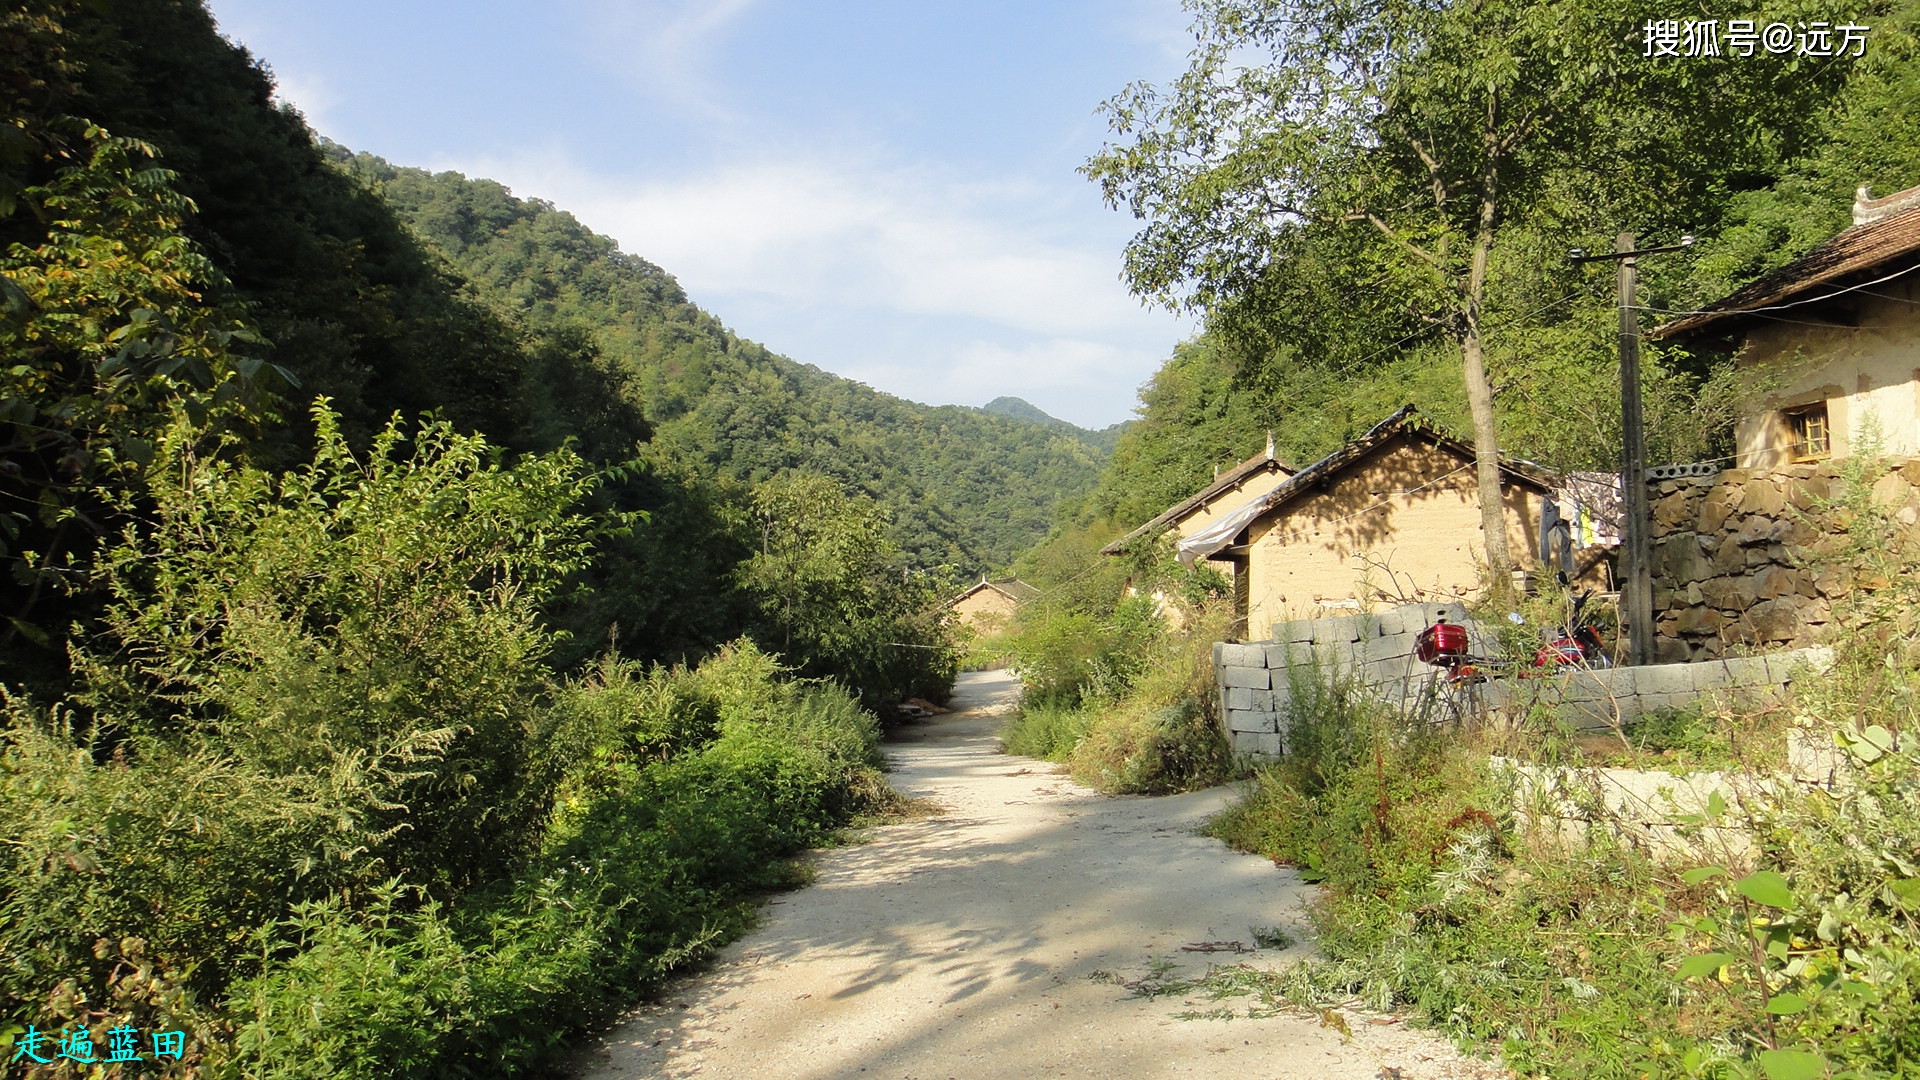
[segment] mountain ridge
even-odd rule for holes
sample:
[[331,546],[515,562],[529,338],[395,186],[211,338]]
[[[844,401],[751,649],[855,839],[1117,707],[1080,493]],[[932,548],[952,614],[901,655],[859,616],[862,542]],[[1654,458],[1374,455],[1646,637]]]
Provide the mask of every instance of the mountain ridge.
[[792,468],[822,471],[889,506],[897,538],[919,568],[951,567],[968,575],[1000,567],[1046,534],[1058,506],[1091,490],[1118,431],[1088,432],[1016,399],[999,398],[1000,410],[918,403],[787,357],[738,335],[692,301],[669,271],[620,247],[545,199],[520,197],[498,181],[402,166],[327,141],[328,160],[376,193],[426,244],[535,333],[547,337],[572,335],[597,354],[622,396],[636,403],[652,427],[656,452],[742,483],[757,483]]

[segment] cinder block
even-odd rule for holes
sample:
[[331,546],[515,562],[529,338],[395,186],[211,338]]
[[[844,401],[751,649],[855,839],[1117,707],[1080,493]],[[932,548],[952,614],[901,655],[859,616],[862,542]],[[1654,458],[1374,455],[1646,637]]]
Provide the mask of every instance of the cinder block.
[[1283,753],[1282,737],[1276,733],[1263,733],[1235,732],[1230,735],[1230,743],[1234,752],[1251,756],[1269,758],[1280,758]]
[[1555,706],[1601,700],[1608,696],[1601,692],[1601,685],[1595,680],[1581,678],[1572,672],[1527,680],[1536,700]]
[[1271,689],[1270,672],[1264,667],[1246,667],[1230,666],[1222,669],[1222,685],[1229,688],[1236,687],[1245,687],[1262,690]]
[[1385,637],[1418,631],[1422,627],[1409,625],[1405,607],[1396,607],[1378,613],[1374,616],[1381,636]]
[[1629,697],[1639,693],[1638,672],[1644,669],[1628,667],[1594,669],[1589,675],[1610,695],[1616,697]]
[[1309,644],[1292,642],[1282,642],[1265,646],[1266,666],[1270,669],[1282,669],[1298,664],[1305,664],[1311,661],[1313,651]]
[[1221,645],[1217,662],[1226,667],[1238,667],[1261,668],[1266,666],[1265,646],[1233,643]]
[[1337,616],[1313,621],[1313,640],[1315,644],[1342,644],[1354,642],[1359,640],[1358,618],[1351,616]]
[[[1579,730],[1590,731],[1610,728],[1616,721],[1616,703],[1605,700],[1584,701],[1563,703],[1558,713],[1563,719]],[[1619,716],[1626,718],[1638,713],[1629,703],[1638,699],[1625,699],[1619,703]]]
[[1742,687],[1763,684],[1772,680],[1769,662],[1764,656],[1727,657],[1716,665],[1720,670],[1720,677],[1716,685],[1730,687]]
[[1273,623],[1271,631],[1271,640],[1279,644],[1306,643],[1312,641],[1312,622],[1308,620],[1278,620]]
[[1224,706],[1229,709],[1271,711],[1273,707],[1273,696],[1270,691],[1241,687],[1228,687],[1225,691]]
[[1414,635],[1399,633],[1368,639],[1362,643],[1362,653],[1368,662],[1383,660],[1408,658],[1414,651]]
[[1227,727],[1229,731],[1240,732],[1273,733],[1279,730],[1277,715],[1271,711],[1239,710],[1229,710],[1227,714]]
[[1676,664],[1646,666],[1633,669],[1635,689],[1640,696],[1692,693],[1695,689],[1695,678],[1691,665]]

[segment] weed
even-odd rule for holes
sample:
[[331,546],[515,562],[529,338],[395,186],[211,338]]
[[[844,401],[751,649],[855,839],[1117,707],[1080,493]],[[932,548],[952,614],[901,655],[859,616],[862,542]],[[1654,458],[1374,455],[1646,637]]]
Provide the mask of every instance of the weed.
[[1279,926],[1258,926],[1249,928],[1249,933],[1257,947],[1266,949],[1283,950],[1293,947],[1295,939]]

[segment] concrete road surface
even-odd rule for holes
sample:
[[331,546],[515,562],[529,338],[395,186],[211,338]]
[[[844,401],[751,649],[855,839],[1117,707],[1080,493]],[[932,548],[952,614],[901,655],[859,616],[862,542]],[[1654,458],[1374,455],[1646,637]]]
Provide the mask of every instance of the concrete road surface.
[[909,795],[933,798],[945,811],[936,817],[870,830],[865,843],[815,854],[816,883],[771,901],[759,930],[728,947],[709,970],[681,981],[659,1003],[638,1009],[585,1056],[581,1072],[590,1080],[654,1077],[772,1080],[1081,1077],[1125,1078],[1206,1077],[1212,1080],[1481,1078],[1507,1075],[1424,1033],[1352,1016],[1350,1038],[1310,1017],[1192,1021],[1173,1017],[1212,1002],[1137,998],[1119,983],[1138,979],[1160,960],[1197,975],[1210,960],[1282,964],[1302,949],[1240,956],[1182,952],[1185,943],[1238,941],[1253,946],[1252,927],[1279,926],[1302,938],[1309,890],[1294,873],[1194,834],[1197,826],[1232,797],[1226,788],[1167,798],[1109,798],[1073,783],[1044,762],[998,754],[996,733],[1019,688],[1005,672],[963,675],[954,713],[914,724],[888,746],[892,783]]

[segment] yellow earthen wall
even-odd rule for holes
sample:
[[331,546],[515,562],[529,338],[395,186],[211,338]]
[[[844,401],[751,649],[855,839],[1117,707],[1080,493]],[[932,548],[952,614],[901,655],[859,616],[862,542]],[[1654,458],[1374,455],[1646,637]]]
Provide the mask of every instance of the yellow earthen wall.
[[[1275,620],[1310,617],[1378,606],[1378,599],[1362,588],[1362,555],[1370,553],[1392,566],[1399,591],[1416,591],[1419,598],[1457,598],[1477,590],[1484,556],[1474,470],[1451,455],[1401,442],[1342,474],[1326,491],[1308,496],[1255,523],[1249,533],[1248,635],[1261,639]],[[1532,568],[1537,540],[1539,495],[1511,485],[1505,497],[1510,549],[1518,567]],[[1388,588],[1384,574],[1374,573],[1374,585]]]
[[1002,593],[990,588],[984,588],[953,604],[952,610],[960,623],[979,633],[990,633],[1005,628],[1009,623],[1017,607],[1016,602]]
[[1220,493],[1207,503],[1173,525],[1175,533],[1180,540],[1189,537],[1257,498],[1273,490],[1287,479],[1288,475],[1276,469],[1258,471],[1233,487]]
[[1743,369],[1768,373],[1779,382],[1768,390],[1758,409],[1736,424],[1737,468],[1771,470],[1790,464],[1791,430],[1784,410],[1823,401],[1827,404],[1833,458],[1845,457],[1857,450],[1871,418],[1880,430],[1882,454],[1902,458],[1920,455],[1920,343],[1920,283],[1894,280],[1873,289],[1897,300],[1863,296],[1856,327],[1773,322],[1750,332],[1739,360]]

